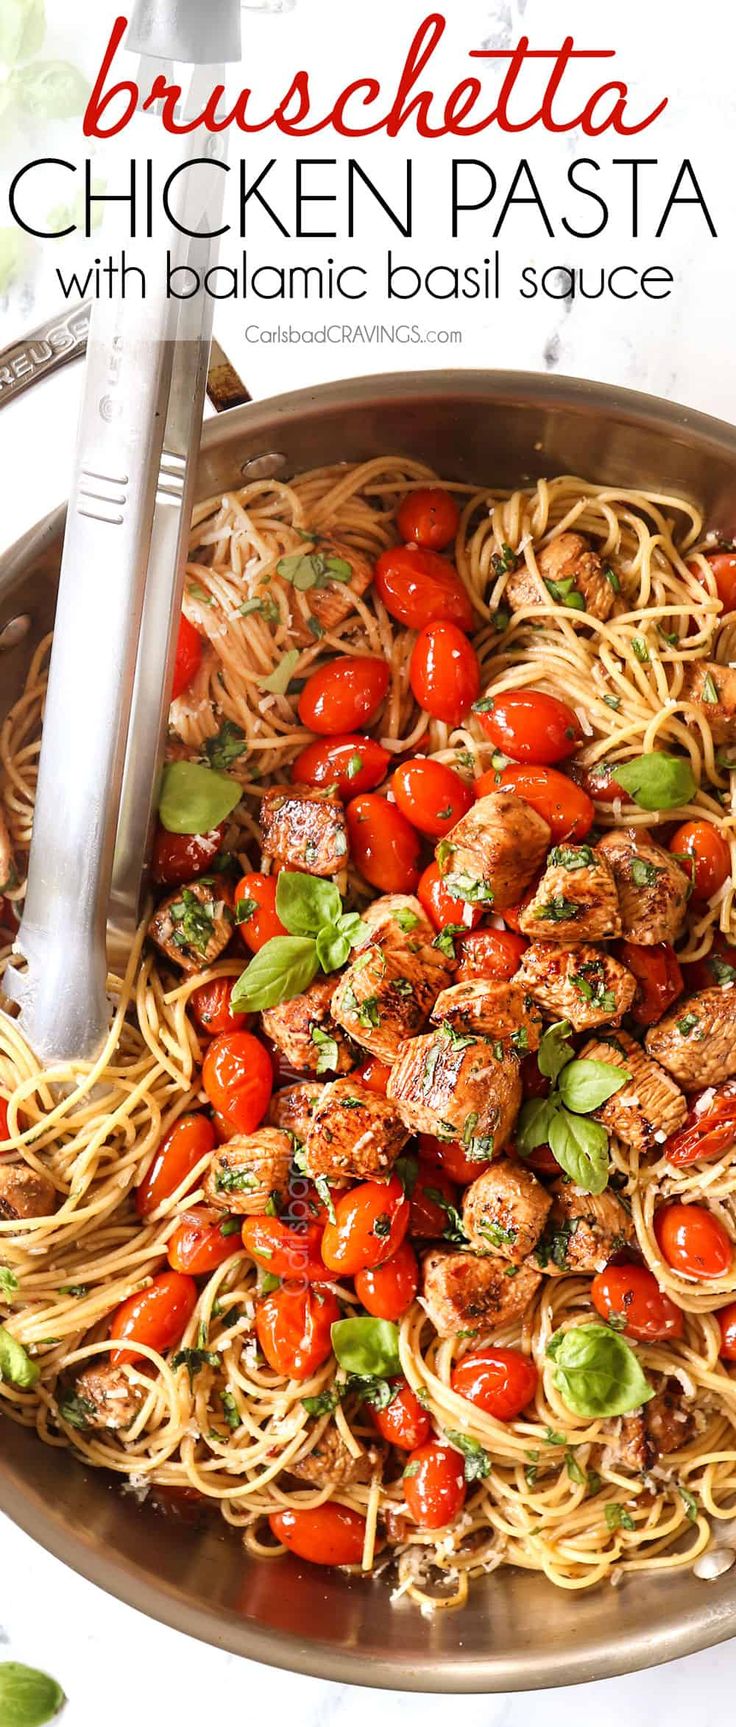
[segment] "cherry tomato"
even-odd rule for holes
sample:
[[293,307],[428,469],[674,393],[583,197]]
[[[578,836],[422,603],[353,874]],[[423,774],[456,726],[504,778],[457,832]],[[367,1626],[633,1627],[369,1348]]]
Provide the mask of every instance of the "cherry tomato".
[[374,1057],[371,1057],[355,1070],[355,1079],[367,1089],[376,1095],[385,1097],[388,1080],[392,1069]]
[[179,1118],[166,1133],[159,1146],[148,1171],[136,1191],[136,1208],[139,1216],[146,1217],[177,1190],[202,1157],[214,1150],[216,1142],[215,1130],[208,1117],[200,1113],[188,1113]]
[[313,742],[305,747],[295,759],[290,770],[292,782],[317,787],[336,785],[340,797],[347,798],[375,789],[384,780],[391,758],[389,754],[376,739],[364,734],[354,733]]
[[233,1012],[231,1008],[232,993],[236,981],[235,977],[222,976],[213,978],[197,987],[189,999],[189,1007],[200,1031],[211,1038],[222,1033],[246,1029],[250,1016],[242,1012]]
[[420,1156],[416,1179],[411,1198],[410,1233],[413,1238],[435,1239],[443,1236],[448,1226],[448,1213],[445,1206],[455,1207],[457,1195],[453,1182],[440,1166]]
[[410,1513],[416,1524],[423,1528],[434,1529],[443,1527],[454,1520],[464,1504],[466,1493],[463,1459],[460,1453],[438,1442],[430,1441],[412,1452],[403,1476],[404,1496]]
[[445,489],[438,487],[419,488],[407,494],[400,507],[397,516],[397,526],[403,540],[441,552],[456,536],[460,518],[460,512],[454,499]]
[[467,1355],[452,1369],[451,1386],[454,1392],[472,1403],[496,1420],[506,1422],[514,1420],[528,1406],[535,1394],[538,1382],[538,1373],[534,1362],[519,1350],[494,1346]]
[[239,932],[245,945],[252,953],[256,953],[272,938],[288,934],[276,912],[277,875],[266,876],[260,872],[251,872],[241,878],[235,889],[235,906]]
[[129,1364],[143,1358],[136,1344],[144,1344],[161,1353],[179,1343],[196,1307],[199,1292],[193,1277],[169,1270],[157,1275],[147,1288],[127,1298],[117,1309],[112,1317],[109,1336],[122,1346],[110,1351],[110,1361],[115,1366]]
[[[421,1134],[418,1139],[422,1161],[436,1166],[450,1182],[464,1187],[470,1184],[490,1167],[490,1160],[469,1159],[461,1142],[441,1140],[431,1135]],[[449,1198],[451,1191],[441,1187],[438,1181],[429,1179],[429,1171],[426,1178],[429,1186],[436,1187],[442,1191],[445,1198]],[[447,1214],[445,1218],[443,1227],[447,1226]]]
[[375,657],[346,655],[332,660],[311,674],[299,698],[298,711],[302,724],[320,735],[334,736],[353,731],[373,720],[385,698],[390,683],[390,670],[386,661]]
[[421,549],[414,545],[393,548],[381,554],[376,565],[374,585],[389,614],[406,627],[419,630],[432,623],[442,620],[451,621],[464,632],[471,632],[474,626],[474,613],[469,597],[454,567],[433,550]]
[[704,1094],[710,1101],[702,1108],[697,1101],[691,1106],[684,1126],[668,1138],[661,1152],[670,1164],[678,1168],[687,1167],[695,1162],[717,1159],[736,1144],[736,1091],[724,1087],[722,1091],[714,1093],[710,1089]]
[[338,1300],[329,1289],[285,1283],[258,1302],[256,1310],[256,1332],[261,1349],[270,1366],[284,1377],[300,1381],[310,1378],[331,1354],[331,1326],[341,1317]]
[[736,946],[730,945],[724,934],[717,931],[709,952],[701,959],[682,966],[682,972],[687,992],[695,992],[736,982]]
[[418,704],[427,714],[454,727],[459,725],[472,708],[480,690],[480,666],[474,646],[455,623],[443,620],[425,626],[418,636],[411,655],[409,678],[412,692]]
[[305,1279],[310,1282],[325,1282],[325,1270],[320,1251],[323,1229],[321,1224],[314,1222],[303,1228],[295,1228],[278,1217],[254,1216],[245,1218],[242,1227],[242,1241],[249,1254],[271,1274],[280,1278],[295,1280]]
[[619,799],[624,802],[629,801],[627,793],[615,778],[612,764],[599,763],[589,767],[573,761],[570,765],[570,773],[573,780],[587,797],[599,803],[610,804]]
[[684,1317],[682,1311],[658,1285],[656,1279],[646,1266],[635,1264],[610,1264],[594,1277],[591,1287],[591,1299],[596,1310],[607,1323],[612,1320],[624,1334],[642,1342],[681,1338],[684,1333]]
[[679,826],[669,841],[669,849],[672,854],[684,860],[683,867],[692,880],[692,898],[698,902],[707,901],[729,879],[731,872],[731,858],[729,845],[712,823],[702,819],[689,821]]
[[566,759],[579,747],[583,735],[579,721],[573,709],[557,698],[535,689],[506,690],[490,698],[493,706],[479,715],[481,728],[496,746],[518,761],[547,765]]
[[656,1236],[663,1258],[675,1270],[683,1275],[702,1280],[721,1277],[729,1271],[733,1257],[733,1243],[719,1219],[705,1207],[674,1202],[665,1205],[656,1212],[654,1222]]
[[397,1380],[393,1382],[395,1392],[390,1402],[384,1409],[371,1409],[373,1421],[382,1438],[401,1449],[412,1451],[424,1445],[430,1437],[432,1430],[431,1418],[405,1380]]
[[619,949],[620,961],[635,977],[638,985],[637,994],[631,1012],[638,1023],[648,1026],[657,1022],[683,989],[683,977],[675,951],[669,944],[663,942],[647,947],[623,940]]
[[510,981],[518,969],[525,951],[529,944],[526,938],[510,931],[490,928],[470,933],[459,940],[457,950],[460,962],[455,977],[456,982],[474,981],[480,979],[499,981]]
[[[725,550],[707,554],[707,560],[711,567],[715,580],[716,590],[726,612],[736,611],[736,553]],[[701,575],[695,564],[687,566],[696,574]]]
[[516,1153],[515,1148],[507,1148],[508,1155],[515,1158],[522,1166],[533,1170],[535,1174],[546,1176],[558,1176],[561,1172],[561,1167],[548,1144],[541,1144],[523,1157]]
[[410,1215],[410,1207],[400,1179],[394,1175],[387,1183],[369,1182],[360,1183],[335,1200],[335,1220],[326,1224],[322,1245],[322,1258],[329,1271],[339,1276],[351,1276],[384,1263],[396,1253],[407,1232]]
[[505,766],[498,775],[493,769],[475,782],[476,796],[480,797],[499,789],[513,791],[548,823],[554,845],[569,840],[581,841],[587,835],[594,821],[595,811],[591,799],[579,785],[551,766],[513,765]]
[[175,886],[205,874],[221,846],[226,826],[224,822],[205,835],[178,834],[170,833],[159,823],[155,835],[151,863],[151,878],[154,884],[160,886]]
[[368,793],[354,799],[348,804],[346,813],[350,854],[354,864],[366,881],[383,893],[413,893],[418,881],[421,851],[419,837],[399,809],[378,794]]
[[268,1052],[263,1044],[249,1032],[224,1033],[213,1040],[205,1054],[202,1072],[202,1082],[209,1102],[229,1126],[231,1134],[250,1134],[259,1126],[267,1110],[273,1086],[273,1071]]
[[368,1313],[375,1317],[395,1321],[399,1320],[409,1308],[416,1294],[418,1286],[418,1268],[416,1256],[408,1240],[404,1240],[392,1257],[382,1264],[358,1272],[355,1277],[355,1290],[359,1300]]
[[171,700],[177,699],[190,684],[200,666],[203,650],[203,639],[182,612],[180,617],[176,649]]
[[517,934],[521,934],[520,917],[535,897],[541,876],[537,876],[526,890],[520,901],[503,908],[502,916],[506,925]]
[[391,786],[398,808],[418,831],[433,838],[439,838],[447,834],[473,804],[473,793],[468,784],[450,767],[429,758],[417,758],[400,766],[393,775]]
[[443,884],[437,863],[433,861],[421,874],[416,890],[417,896],[433,926],[438,932],[450,925],[464,925],[469,930],[479,923],[483,915],[483,905],[472,906],[454,897]]
[[285,1510],[269,1515],[269,1526],[276,1539],[303,1561],[319,1565],[333,1566],[360,1565],[364,1548],[366,1524],[364,1518],[357,1512],[334,1501],[329,1501],[312,1509]]
[[721,1332],[721,1340],[720,1354],[723,1359],[729,1361],[736,1361],[736,1301],[719,1310],[717,1315]]
[[167,1245],[169,1263],[174,1271],[197,1276],[207,1275],[242,1250],[237,1219],[235,1229],[228,1228],[230,1221],[215,1209],[202,1206],[193,1208],[181,1214]]
[[523,1057],[521,1064],[521,1075],[524,1100],[531,1098],[544,1097],[549,1094],[551,1087],[551,1082],[549,1078],[542,1074],[539,1068],[537,1055],[534,1051]]
[[0,1097],[0,1141],[8,1139],[8,1102],[4,1097]]

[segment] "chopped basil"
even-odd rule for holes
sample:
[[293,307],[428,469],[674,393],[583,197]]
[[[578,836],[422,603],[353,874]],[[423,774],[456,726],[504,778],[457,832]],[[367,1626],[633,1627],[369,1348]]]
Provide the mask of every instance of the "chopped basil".
[[246,897],[242,899],[237,900],[235,907],[235,919],[237,926],[249,921],[260,908],[258,903],[255,899]]
[[468,933],[467,926],[460,924],[447,924],[433,940],[432,946],[452,959],[456,958],[455,937],[465,937]]
[[336,1037],[325,1031],[319,1025],[314,1025],[311,1030],[311,1040],[317,1047],[318,1051],[316,1067],[317,1076],[329,1072],[336,1072],[339,1064],[339,1047]]
[[19,1282],[17,1277],[8,1266],[0,1266],[0,1294],[7,1299],[10,1299],[19,1287]]
[[351,581],[353,573],[352,565],[345,559],[315,551],[310,553],[297,553],[282,557],[276,565],[277,574],[292,585],[298,592],[306,592],[313,588],[324,588],[332,582],[347,583]]
[[204,749],[210,768],[217,770],[227,770],[246,750],[245,734],[241,727],[226,718],[215,736],[205,740]]
[[618,1502],[608,1502],[604,1508],[605,1521],[610,1532],[615,1532],[619,1527],[632,1532],[635,1528],[634,1520],[623,1505]]
[[353,779],[362,771],[364,764],[363,758],[357,751],[351,755],[346,766],[345,772],[348,779]]
[[300,657],[300,652],[298,648],[286,650],[277,666],[269,675],[256,679],[259,689],[283,696],[287,693],[291,679]]
[[618,594],[621,590],[621,584],[620,579],[617,573],[609,563],[605,563],[602,568],[602,573],[611,586],[614,592]]
[[88,1431],[97,1412],[94,1403],[90,1400],[82,1396],[70,1394],[59,1401],[59,1414],[66,1423],[75,1429],[84,1432]]
[[640,663],[645,664],[650,663],[650,656],[648,646],[646,642],[642,637],[634,636],[631,643],[635,656]]
[[445,1430],[445,1437],[451,1446],[460,1452],[464,1459],[464,1473],[466,1482],[470,1483],[486,1479],[491,1471],[491,1459],[489,1454],[475,1438],[455,1430]]
[[492,553],[491,562],[494,574],[498,577],[516,570],[518,562],[517,556],[506,542],[502,542],[502,553]]
[[576,586],[574,578],[570,577],[557,582],[545,578],[545,586],[550,596],[554,602],[567,608],[582,611],[586,611],[586,604],[584,596]]
[[177,1351],[173,1357],[171,1363],[172,1369],[176,1370],[181,1366],[185,1366],[189,1377],[190,1387],[192,1387],[195,1376],[206,1366],[216,1369],[220,1367],[222,1359],[219,1353],[211,1351],[201,1347],[186,1347]]
[[586,845],[573,846],[560,845],[553,848],[548,855],[548,865],[574,871],[589,867],[594,866],[596,861],[592,848]]
[[180,900],[170,903],[169,912],[174,927],[171,940],[179,947],[192,949],[204,957],[215,935],[215,919],[217,902],[210,900],[202,902],[190,888],[183,888]]
[[712,674],[709,671],[705,676],[702,686],[702,698],[703,702],[713,705],[717,705],[720,699],[718,689]]
[[423,1191],[427,1198],[437,1205],[445,1214],[447,1221],[442,1232],[443,1239],[462,1247],[467,1247],[469,1239],[465,1231],[461,1215],[457,1209],[440,1190],[432,1186],[425,1186]]
[[689,1010],[681,1019],[676,1022],[676,1029],[682,1037],[687,1038],[691,1036],[701,1024],[699,1015]]
[[478,1233],[493,1247],[499,1249],[507,1245],[512,1245],[516,1242],[518,1235],[518,1230],[511,1228],[505,1228],[496,1222],[481,1220],[478,1226]]
[[241,1419],[234,1396],[230,1391],[226,1390],[220,1393],[220,1400],[226,1425],[234,1433],[241,1425]]
[[581,915],[583,907],[579,904],[568,899],[563,894],[557,894],[544,904],[535,908],[534,913],[536,918],[552,922],[573,921]]
[[630,868],[630,877],[636,887],[647,887],[655,885],[658,877],[662,872],[663,866],[655,866],[651,862],[635,856],[631,861]]
[[682,1483],[678,1483],[678,1490],[682,1499],[686,1512],[687,1519],[692,1522],[697,1521],[698,1513],[697,1501],[692,1493]]

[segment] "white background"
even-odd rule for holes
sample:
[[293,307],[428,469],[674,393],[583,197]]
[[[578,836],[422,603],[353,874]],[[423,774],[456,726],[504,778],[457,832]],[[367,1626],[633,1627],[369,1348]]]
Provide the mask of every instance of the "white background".
[[[461,330],[462,346],[255,345],[244,338],[247,323],[295,322],[309,328],[335,319],[335,308],[224,303],[217,307],[216,332],[257,398],[335,377],[440,364],[519,367],[598,378],[665,395],[728,418],[736,418],[732,333],[736,252],[732,183],[736,25],[731,0],[577,0],[453,0],[447,49],[438,63],[448,87],[468,71],[463,55],[471,45],[509,46],[524,29],[536,46],[553,47],[570,31],[581,46],[617,48],[617,75],[627,78],[640,113],[669,94],[668,112],[652,131],[616,147],[578,139],[500,138],[492,131],[465,145],[357,144],[352,151],[387,190],[396,164],[412,153],[418,176],[418,234],[413,244],[394,242],[421,270],[441,261],[463,267],[488,253],[488,219],[480,216],[454,246],[448,237],[447,179],[452,153],[490,160],[502,185],[521,156],[527,155],[545,192],[557,233],[550,241],[528,213],[509,225],[503,249],[510,284],[523,264],[668,264],[677,280],[668,301],[520,302],[510,286],[501,305],[412,302],[411,320]],[[303,1727],[369,1723],[379,1707],[384,1720],[438,1727],[447,1720],[447,1701],[363,1693],[266,1670],[201,1647],[113,1602],[47,1557],[0,1517],[0,1656],[43,1666],[59,1679],[69,1696],[64,1727],[124,1727],[174,1721],[180,1726],[297,1714]],[[369,70],[389,79],[428,6],[417,0],[374,0],[360,9],[339,0],[299,0],[289,16],[247,18],[248,82],[279,95],[296,66],[309,65],[317,94]],[[531,1709],[551,1727],[615,1727],[621,1720],[715,1727],[731,1715],[736,1669],[736,1643],[644,1675],[534,1698],[464,1699],[467,1727],[526,1727]],[[1,548],[66,494],[82,374],[76,368],[35,389],[0,415]],[[574,155],[596,156],[612,200],[611,225],[600,241],[572,242],[563,229],[565,168]],[[280,243],[265,228],[254,228],[248,244],[252,262],[312,262],[325,254],[376,265],[392,238],[385,224],[367,216],[355,241]],[[49,0],[53,51],[93,68],[100,56],[107,0]],[[14,339],[56,307],[49,246],[35,252],[30,272],[0,304],[0,343]],[[698,212],[683,212],[659,242],[652,232],[680,162],[691,157],[720,235],[710,240]],[[658,158],[642,204],[642,236],[632,244],[625,202],[614,194],[613,155]],[[292,156],[337,157],[335,191],[349,147],[323,134],[297,149],[277,144],[286,201]],[[375,286],[365,307],[346,316],[370,323],[403,321],[408,309],[387,304]],[[252,162],[268,160],[263,141],[246,141]],[[67,134],[45,145],[73,155]],[[13,166],[31,154],[24,140]],[[237,258],[240,242],[228,242],[227,256]]]

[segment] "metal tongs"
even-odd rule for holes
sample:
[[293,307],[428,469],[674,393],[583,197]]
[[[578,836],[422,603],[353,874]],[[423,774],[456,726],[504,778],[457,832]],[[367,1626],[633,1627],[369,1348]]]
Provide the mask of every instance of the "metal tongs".
[[[4,988],[20,1005],[20,1029],[42,1063],[95,1059],[110,1027],[106,931],[129,945],[135,928],[163,746],[207,373],[212,301],[204,294],[173,303],[161,297],[93,308],[75,466],[66,527],[45,715],[27,893],[16,948],[26,966],[7,972]],[[214,0],[204,11],[199,0],[138,0],[126,39],[150,73],[150,59],[184,62],[192,68],[188,99],[193,112],[222,64],[240,58],[240,0]],[[224,173],[207,174],[207,159],[221,150],[220,133],[203,154],[200,142],[191,147],[201,166],[184,175],[180,221],[194,235],[217,228]],[[180,256],[203,271],[212,255],[209,240],[188,238]]]

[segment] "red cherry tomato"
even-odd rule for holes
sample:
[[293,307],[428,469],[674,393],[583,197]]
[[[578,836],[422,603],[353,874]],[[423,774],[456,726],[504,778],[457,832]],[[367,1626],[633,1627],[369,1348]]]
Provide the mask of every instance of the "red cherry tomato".
[[618,799],[624,802],[629,801],[627,793],[615,778],[612,765],[601,763],[588,767],[580,763],[572,762],[569,770],[573,780],[587,797],[597,803],[612,804]]
[[373,1421],[382,1438],[401,1449],[411,1451],[425,1444],[432,1432],[431,1418],[405,1380],[393,1381],[395,1393],[390,1402],[384,1409],[371,1409]]
[[683,867],[692,880],[692,897],[697,902],[707,901],[729,879],[731,872],[731,860],[730,847],[713,824],[705,820],[698,819],[689,821],[679,826],[669,841],[669,851],[683,862]]
[[188,1005],[199,1029],[205,1036],[214,1037],[222,1033],[246,1029],[250,1016],[245,1013],[231,1011],[232,992],[236,981],[235,977],[222,976],[213,978],[197,987],[190,997]]
[[534,809],[549,825],[553,844],[558,844],[568,840],[580,841],[587,835],[594,821],[595,811],[591,799],[581,787],[553,767],[511,764],[502,769],[499,775],[493,769],[475,782],[476,796],[480,797],[499,789],[506,789],[514,792]]
[[200,1113],[188,1113],[179,1118],[168,1131],[161,1142],[148,1171],[136,1191],[136,1207],[139,1216],[146,1217],[177,1190],[203,1156],[213,1151],[217,1140],[214,1128],[208,1117]]
[[399,809],[378,794],[368,793],[354,799],[348,804],[346,813],[350,856],[355,866],[367,882],[384,893],[413,893],[418,881],[421,851],[419,837]]
[[364,1548],[366,1524],[364,1519],[359,1513],[333,1500],[312,1509],[286,1510],[271,1514],[268,1521],[273,1535],[291,1552],[304,1561],[318,1565],[339,1566],[360,1564]]
[[180,1216],[167,1245],[169,1263],[173,1270],[195,1276],[207,1275],[242,1250],[237,1221],[234,1231],[229,1229],[229,1220],[214,1208],[195,1207]]
[[406,627],[419,630],[432,623],[442,620],[451,621],[465,633],[474,629],[474,613],[469,597],[454,567],[434,551],[411,546],[393,548],[381,554],[376,565],[374,585],[388,613]]
[[347,798],[375,789],[385,778],[391,757],[376,739],[364,734],[354,734],[315,741],[305,747],[295,759],[290,770],[292,782],[315,787],[336,785],[340,797]]
[[[238,929],[245,946],[253,953],[258,952],[268,941],[277,936],[283,936],[287,933],[276,912],[277,875],[268,876],[258,872],[251,872],[240,879],[235,890],[236,916],[243,920],[238,922]],[[238,913],[239,906],[243,909]]]
[[736,1361],[736,1301],[719,1310],[717,1315],[721,1332],[721,1340],[720,1354],[723,1359],[731,1362]]
[[460,518],[460,513],[454,498],[441,487],[427,487],[408,493],[400,507],[397,516],[398,531],[404,540],[435,551],[442,551],[456,536]]
[[358,729],[372,721],[384,700],[389,687],[390,669],[386,661],[375,657],[346,655],[329,662],[315,671],[308,679],[299,699],[298,712],[302,724],[320,735],[335,736]]
[[171,700],[177,699],[190,684],[200,666],[203,650],[203,639],[182,612],[180,617],[176,649]]
[[[490,1167],[490,1160],[469,1159],[461,1142],[442,1140],[430,1135],[423,1134],[418,1137],[422,1164],[434,1164],[450,1182],[466,1187]],[[450,1198],[451,1189],[440,1188],[438,1181],[430,1179],[430,1174],[426,1171],[426,1179],[429,1186],[439,1188],[445,1198]],[[443,1228],[447,1223],[446,1213]]]
[[395,1175],[387,1183],[367,1182],[359,1184],[341,1195],[335,1202],[335,1221],[327,1223],[322,1241],[322,1258],[329,1271],[339,1276],[350,1276],[382,1264],[396,1253],[408,1230],[410,1207],[401,1182]]
[[704,1207],[676,1202],[666,1204],[655,1213],[654,1225],[656,1237],[663,1257],[672,1268],[683,1275],[702,1280],[721,1277],[729,1271],[733,1257],[733,1243],[719,1219]]
[[278,1217],[254,1216],[245,1218],[242,1227],[242,1241],[249,1254],[268,1272],[277,1277],[295,1281],[305,1279],[310,1282],[325,1282],[325,1269],[320,1250],[323,1231],[321,1223],[313,1222],[302,1228],[293,1227]]
[[490,928],[476,931],[461,938],[456,949],[460,962],[455,978],[456,982],[474,981],[480,979],[499,981],[509,981],[519,968],[524,953],[529,944],[525,937],[509,931]]
[[453,1183],[440,1165],[420,1156],[415,1184],[412,1192],[409,1231],[413,1238],[436,1239],[443,1236],[448,1226],[448,1213],[445,1206],[456,1207],[457,1194]]
[[447,834],[473,804],[473,794],[471,788],[452,768],[429,758],[417,758],[400,766],[393,775],[391,786],[398,808],[420,833],[438,839]]
[[371,1057],[355,1070],[355,1079],[367,1089],[376,1095],[385,1097],[388,1080],[391,1072],[391,1068],[382,1063],[375,1057]]
[[551,1088],[551,1082],[549,1078],[542,1074],[539,1068],[536,1052],[531,1052],[522,1059],[521,1066],[521,1075],[524,1100],[547,1096]]
[[684,1317],[682,1311],[658,1285],[654,1276],[646,1266],[635,1264],[610,1264],[594,1277],[591,1287],[591,1299],[596,1310],[607,1323],[613,1318],[617,1328],[636,1340],[646,1342],[681,1338],[684,1333]]
[[0,1141],[8,1139],[8,1102],[4,1097],[0,1097]]
[[685,1125],[668,1138],[661,1152],[670,1164],[678,1168],[687,1167],[695,1162],[713,1160],[720,1157],[736,1144],[736,1091],[725,1088],[715,1094],[709,1089],[704,1095],[710,1100],[703,1106],[699,1099],[692,1104]]
[[472,906],[454,897],[443,884],[437,863],[433,861],[421,874],[416,890],[417,896],[430,921],[438,932],[450,925],[464,925],[469,930],[479,923],[483,915],[483,905]]
[[183,882],[190,881],[206,872],[221,846],[226,824],[222,823],[205,835],[178,834],[170,833],[159,824],[155,834],[151,864],[151,879],[156,886],[175,886]]
[[562,1169],[548,1144],[542,1144],[522,1157],[517,1154],[514,1148],[508,1148],[508,1155],[516,1158],[522,1166],[533,1170],[535,1174],[546,1176],[558,1176]]
[[399,1320],[409,1308],[416,1294],[418,1286],[418,1266],[416,1256],[408,1240],[404,1240],[393,1256],[382,1264],[358,1272],[355,1276],[355,1290],[359,1300],[368,1313],[375,1317],[395,1321]]
[[157,1275],[147,1288],[127,1298],[114,1312],[109,1334],[120,1346],[110,1352],[110,1361],[115,1366],[129,1364],[144,1358],[135,1344],[144,1344],[161,1353],[179,1343],[196,1307],[198,1292],[194,1278],[169,1269]]
[[657,1022],[683,989],[683,977],[674,949],[665,942],[647,947],[623,940],[619,949],[621,962],[637,980],[638,988],[632,1012],[638,1023],[647,1026]]
[[725,985],[736,982],[736,946],[730,945],[724,934],[718,930],[714,938],[709,952],[701,959],[682,966],[682,973],[685,987],[688,993]]
[[[736,611],[736,554],[731,551],[719,551],[708,554],[707,559],[713,572],[718,595],[726,612]],[[693,564],[688,566],[695,574],[700,575],[698,567]]]
[[579,747],[583,736],[579,720],[573,709],[557,698],[535,689],[506,690],[490,698],[493,706],[479,715],[481,728],[496,746],[518,761],[547,765],[566,759]]
[[517,934],[521,934],[520,921],[521,916],[535,896],[541,877],[539,876],[529,885],[520,901],[515,904],[504,907],[502,914],[505,924]]
[[404,1495],[410,1514],[418,1526],[430,1529],[441,1528],[453,1521],[463,1506],[466,1495],[463,1460],[460,1453],[438,1442],[429,1441],[411,1453],[402,1481]]
[[411,655],[409,678],[412,692],[419,706],[431,716],[455,728],[468,715],[478,695],[480,687],[480,666],[475,649],[456,623],[442,620],[425,626],[418,636]]
[[453,1369],[451,1375],[452,1390],[475,1405],[496,1420],[505,1422],[512,1421],[521,1414],[534,1397],[538,1382],[538,1373],[534,1362],[519,1350],[495,1346],[466,1355]]
[[202,1072],[202,1081],[208,1101],[229,1126],[231,1134],[250,1134],[259,1126],[267,1110],[273,1086],[273,1071],[268,1052],[263,1044],[248,1031],[222,1034],[213,1040],[205,1055]]
[[260,1347],[270,1366],[284,1377],[300,1381],[310,1378],[331,1354],[331,1327],[340,1317],[339,1302],[329,1289],[286,1283],[259,1301],[256,1310],[256,1332]]

